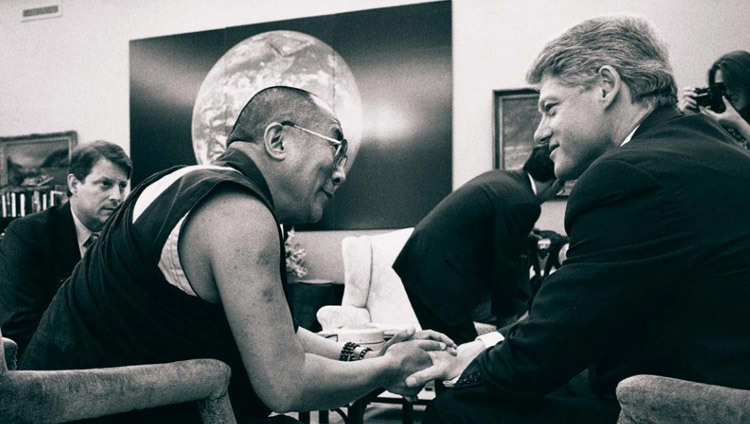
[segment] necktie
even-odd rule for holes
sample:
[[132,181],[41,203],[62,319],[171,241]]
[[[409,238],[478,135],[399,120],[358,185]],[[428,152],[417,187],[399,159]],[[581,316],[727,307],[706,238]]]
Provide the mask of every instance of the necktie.
[[89,238],[83,243],[84,253],[99,239],[99,234],[95,233],[92,233]]

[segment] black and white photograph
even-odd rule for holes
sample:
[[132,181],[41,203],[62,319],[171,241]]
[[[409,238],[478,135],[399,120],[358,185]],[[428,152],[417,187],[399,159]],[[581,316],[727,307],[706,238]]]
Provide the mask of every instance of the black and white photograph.
[[750,3],[743,0],[596,1],[580,0],[5,0],[0,2],[0,334],[0,423],[391,424],[717,424],[750,422],[750,335],[746,329],[750,291],[750,32],[746,29]]

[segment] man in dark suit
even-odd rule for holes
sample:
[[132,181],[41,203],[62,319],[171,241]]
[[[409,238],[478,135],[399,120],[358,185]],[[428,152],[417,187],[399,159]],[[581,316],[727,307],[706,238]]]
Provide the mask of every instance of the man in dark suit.
[[534,149],[521,170],[494,170],[479,175],[447,196],[418,224],[393,265],[402,280],[413,307],[422,327],[442,332],[459,344],[473,340],[477,335],[473,322],[473,311],[490,295],[492,316],[485,318],[495,324],[507,318],[514,318],[525,310],[528,292],[522,283],[528,282],[529,264],[526,259],[527,239],[541,212],[541,203],[553,197],[561,186],[557,183],[547,147],[541,146]]
[[80,145],[71,155],[67,179],[70,201],[22,218],[16,219],[10,223],[0,244],[0,326],[4,335],[17,342],[20,356],[30,340],[39,323],[40,319],[60,285],[67,279],[89,245],[94,242],[105,221],[123,200],[124,192],[132,170],[132,162],[118,145],[103,141]]
[[[418,384],[428,378],[458,378],[454,388],[441,395],[427,412],[424,422],[526,422],[616,422],[619,408],[614,396],[615,386],[624,378],[638,374],[653,374],[750,390],[750,339],[747,327],[747,301],[750,297],[750,228],[747,224],[747,212],[750,208],[750,153],[735,146],[718,124],[704,116],[685,116],[676,110],[676,90],[665,48],[648,24],[636,18],[612,17],[584,21],[548,44],[528,73],[528,82],[539,85],[542,118],[534,138],[549,146],[557,177],[578,180],[570,196],[564,222],[571,241],[566,262],[543,283],[534,300],[528,318],[491,340],[481,339],[460,346],[457,360],[434,354],[432,369],[409,377],[408,384]],[[587,368],[589,385],[581,384]]]

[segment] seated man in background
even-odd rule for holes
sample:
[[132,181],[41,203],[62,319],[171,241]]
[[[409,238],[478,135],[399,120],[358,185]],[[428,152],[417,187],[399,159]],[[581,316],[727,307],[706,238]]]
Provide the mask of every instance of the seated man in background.
[[105,141],[97,141],[79,146],[72,152],[67,179],[69,201],[28,216],[13,220],[7,228],[0,246],[0,325],[3,335],[16,341],[21,356],[36,329],[40,319],[62,282],[68,278],[88,247],[97,237],[105,222],[123,200],[132,169],[131,160],[119,146]]
[[[153,363],[212,357],[226,362],[233,369],[229,392],[238,422],[262,421],[272,410],[279,412],[329,409],[343,405],[381,387],[411,396],[419,390],[404,388],[406,376],[431,364],[425,349],[444,349],[453,342],[434,332],[398,334],[395,339],[427,337],[438,340],[415,340],[389,345],[378,353],[351,343],[336,343],[294,325],[286,297],[285,250],[280,226],[319,221],[325,205],[346,179],[347,145],[340,123],[330,108],[319,98],[303,90],[287,87],[271,87],[258,92],[243,108],[227,140],[228,150],[212,164],[172,168],[156,174],[139,185],[105,226],[100,238],[53,300],[20,364],[22,369],[71,369]],[[197,411],[184,404],[101,419],[128,422],[200,422]]]
[[541,213],[540,204],[554,197],[562,185],[555,179],[554,166],[546,146],[535,147],[521,170],[494,170],[479,175],[447,196],[419,223],[394,263],[393,268],[401,278],[416,314],[423,328],[429,328],[444,333],[458,343],[474,340],[476,335],[473,312],[489,294],[491,301],[491,323],[501,325],[525,312],[529,295],[528,284],[530,262],[526,258],[528,236]]
[[540,89],[539,108],[543,116],[534,139],[549,146],[557,178],[577,181],[568,200],[565,222],[570,244],[565,263],[541,285],[526,319],[500,333],[461,345],[456,359],[447,359],[407,380],[415,385],[428,378],[458,378],[454,388],[444,392],[426,412],[424,423],[486,422],[519,423],[615,423],[619,412],[614,390],[621,380],[637,374],[650,374],[750,390],[750,342],[747,325],[747,301],[750,297],[750,227],[746,221],[750,202],[750,152],[732,143],[729,134],[714,120],[702,114],[684,115],[676,109],[677,92],[666,48],[648,24],[639,18],[610,17],[583,21],[547,45],[532,66],[527,79]]

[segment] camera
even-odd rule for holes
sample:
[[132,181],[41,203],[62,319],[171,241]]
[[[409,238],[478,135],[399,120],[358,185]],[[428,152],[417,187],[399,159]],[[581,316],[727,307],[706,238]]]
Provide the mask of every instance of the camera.
[[723,83],[712,83],[709,87],[703,88],[697,88],[695,91],[696,95],[695,98],[697,105],[706,107],[717,113],[721,113],[725,111],[725,106],[723,102],[723,97],[725,94],[725,87]]

